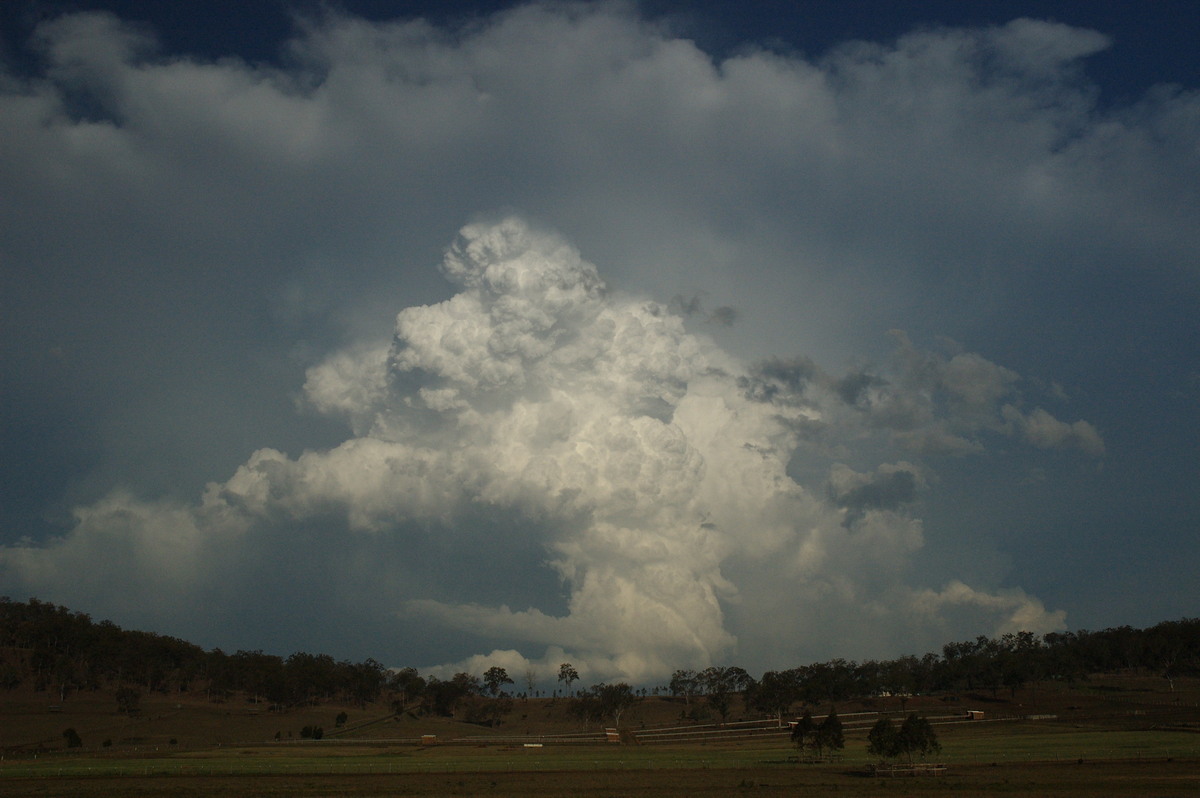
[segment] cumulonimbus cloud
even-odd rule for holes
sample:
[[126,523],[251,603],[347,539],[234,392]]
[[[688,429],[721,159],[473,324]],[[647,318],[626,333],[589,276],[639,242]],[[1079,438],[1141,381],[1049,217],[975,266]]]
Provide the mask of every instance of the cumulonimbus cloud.
[[[0,132],[3,386],[10,444],[0,582],[8,595],[33,595],[210,645],[311,648],[409,665],[534,662],[551,676],[564,655],[591,679],[731,660],[753,670],[833,656],[866,657],[929,650],[953,637],[1062,626],[1063,613],[1039,600],[1053,589],[1076,623],[1105,624],[1113,606],[1098,577],[1116,560],[1142,574],[1160,574],[1193,539],[1176,506],[1158,523],[1167,545],[1112,549],[1137,499],[1172,485],[1188,497],[1186,436],[1197,382],[1186,328],[1195,304],[1198,93],[1162,85],[1129,103],[1089,79],[1089,59],[1122,38],[1032,19],[978,28],[925,28],[884,43],[850,42],[811,57],[751,45],[718,57],[629,4],[534,2],[453,27],[413,20],[370,21],[336,13],[301,21],[274,64],[166,51],[144,31],[107,14],[66,15],[39,25],[28,70],[3,69]],[[470,214],[512,206],[567,238],[512,217],[467,226],[437,273],[438,253]],[[1178,612],[1192,582],[1180,577],[1141,612]],[[1054,563],[1085,543],[1097,559],[1067,575]]]
[[[1015,436],[1037,446],[1073,445],[1098,455],[1102,445],[1092,427],[1020,410],[1019,375],[967,352],[949,356],[920,352],[904,335],[890,366],[833,378],[807,359],[745,365],[685,326],[685,319],[660,302],[614,292],[570,243],[515,216],[466,226],[445,256],[441,271],[459,292],[443,302],[400,310],[391,343],[349,347],[308,370],[304,401],[320,411],[345,418],[354,435],[335,448],[292,456],[260,449],[225,482],[212,484],[196,504],[146,503],[121,494],[79,511],[74,529],[50,546],[13,546],[0,551],[0,566],[33,585],[61,580],[73,565],[122,541],[138,555],[121,565],[131,590],[148,589],[166,566],[181,574],[181,594],[209,590],[229,573],[232,561],[264,557],[254,541],[285,530],[320,525],[326,546],[354,548],[371,539],[449,535],[449,558],[480,544],[488,519],[505,518],[538,550],[567,593],[561,610],[425,596],[397,570],[390,612],[511,647],[496,655],[508,663],[569,656],[590,674],[644,681],[722,660],[764,662],[766,640],[788,616],[799,631],[854,614],[862,637],[894,627],[942,630],[949,612],[969,610],[977,631],[1060,629],[1065,616],[1015,588],[993,592],[956,581],[941,589],[913,583],[910,565],[925,544],[922,524],[910,508],[929,484],[926,467],[903,460],[880,460],[863,472],[842,461],[913,450],[912,441],[947,435],[968,450],[984,449],[991,437]],[[825,462],[822,478],[809,483],[796,475],[796,461]]]

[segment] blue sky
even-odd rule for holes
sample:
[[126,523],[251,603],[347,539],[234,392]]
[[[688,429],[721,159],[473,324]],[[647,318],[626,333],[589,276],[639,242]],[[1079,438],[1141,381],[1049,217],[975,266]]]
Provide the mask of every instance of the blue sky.
[[0,379],[4,496],[0,504],[0,595],[34,597],[213,647],[319,651],[434,669],[555,669],[565,656],[589,679],[657,680],[676,668],[735,663],[753,672],[839,656],[858,659],[918,653],[981,634],[1140,625],[1196,614],[1198,478],[1200,176],[1197,17],[1189,3],[628,3],[624,4],[92,2],[7,2],[0,10]]

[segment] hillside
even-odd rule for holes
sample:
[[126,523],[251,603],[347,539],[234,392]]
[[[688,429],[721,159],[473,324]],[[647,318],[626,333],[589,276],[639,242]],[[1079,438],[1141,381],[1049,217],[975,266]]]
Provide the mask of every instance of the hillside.
[[[851,734],[879,713],[920,713],[935,722],[962,721],[971,709],[990,719],[1041,717],[1066,723],[1135,728],[1195,728],[1200,690],[1200,620],[1168,621],[1142,631],[1128,628],[1037,636],[1025,633],[946,644],[941,652],[882,661],[850,662],[838,659],[753,676],[736,666],[712,666],[701,671],[677,670],[666,687],[636,689],[626,684],[570,685],[579,676],[564,662],[559,679],[576,697],[543,698],[539,692],[508,694],[515,681],[497,666],[480,675],[459,673],[448,679],[421,676],[414,668],[390,669],[371,659],[358,663],[299,652],[285,658],[257,651],[205,651],[187,641],[122,628],[37,600],[22,603],[0,598],[0,752],[13,756],[66,748],[112,751],[344,740],[414,741],[431,734],[441,740],[579,735],[600,742],[605,726],[619,726],[625,742],[716,739],[742,728],[777,735],[781,720],[810,709],[817,716],[835,706]],[[645,732],[679,727],[671,734]]]

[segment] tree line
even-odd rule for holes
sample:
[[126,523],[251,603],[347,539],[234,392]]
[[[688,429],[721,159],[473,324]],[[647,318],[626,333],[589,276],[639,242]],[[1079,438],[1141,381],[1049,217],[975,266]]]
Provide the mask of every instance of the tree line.
[[165,693],[202,689],[211,699],[221,700],[240,692],[253,700],[288,706],[334,700],[364,704],[376,700],[388,682],[390,671],[372,658],[359,663],[335,660],[331,656],[297,652],[286,658],[257,651],[207,650],[179,638],[121,628],[108,620],[95,622],[86,614],[35,599],[20,603],[0,596],[0,688],[11,689],[29,683],[37,690],[55,693],[61,701],[74,692],[114,687],[123,698],[121,710],[136,709],[134,695],[141,691]]
[[1161,676],[1173,690],[1176,676],[1200,676],[1200,618],[1160,623],[1144,630],[1125,626],[1103,630],[1055,633],[1039,636],[1026,632],[945,644],[940,654],[909,655],[890,660],[849,661],[838,659],[765,673],[758,680],[750,679],[739,668],[710,668],[700,672],[677,670],[668,685],[671,693],[685,698],[706,695],[717,712],[726,714],[727,695],[739,685],[749,707],[781,717],[797,704],[809,705],[830,704],[850,699],[886,695],[905,697],[920,694],[941,694],[968,691],[990,691],[993,696],[1050,681],[1072,684],[1096,673],[1133,672]]
[[[413,667],[390,669],[372,658],[356,663],[321,654],[295,653],[286,658],[257,651],[209,651],[174,637],[129,630],[34,598],[22,603],[0,596],[0,688],[12,689],[26,683],[63,699],[75,691],[120,687],[124,711],[135,711],[139,692],[203,691],[213,700],[225,700],[237,693],[280,709],[330,701],[358,703],[390,701],[394,710],[460,717],[468,721],[495,724],[512,709],[513,699],[534,695],[535,675],[524,674],[528,691],[513,696],[507,688],[515,682],[503,668],[493,667],[480,676],[461,672],[448,679],[420,675]],[[650,691],[680,697],[686,705],[702,700],[706,709],[726,719],[739,695],[743,707],[781,718],[797,705],[816,706],[869,696],[950,693],[965,690],[1012,691],[1048,680],[1076,682],[1093,673],[1132,671],[1157,674],[1173,686],[1175,677],[1200,675],[1200,619],[1182,619],[1139,630],[1129,627],[1036,635],[1026,632],[945,644],[941,653],[857,662],[840,659],[766,672],[756,679],[739,666],[715,666],[700,670],[676,670],[669,682]],[[563,663],[557,677],[572,697],[572,710],[583,722],[610,719],[617,725],[623,712],[649,691],[618,682],[570,690],[580,674],[570,663]]]

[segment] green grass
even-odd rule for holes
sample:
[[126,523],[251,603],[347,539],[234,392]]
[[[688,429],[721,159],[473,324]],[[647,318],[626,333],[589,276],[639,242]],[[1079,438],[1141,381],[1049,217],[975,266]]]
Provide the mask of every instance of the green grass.
[[1200,758],[1200,734],[1165,730],[1094,730],[1066,727],[1040,726],[1036,723],[996,724],[1008,727],[954,735],[944,742],[943,759],[954,762],[1005,762],[1112,759]]
[[[411,746],[264,746],[217,749],[200,752],[170,752],[148,756],[47,755],[35,760],[11,760],[0,765],[0,781],[7,777],[205,775],[253,776],[262,775],[600,771],[711,769],[717,770],[797,768],[819,769],[857,767],[871,762],[862,739],[851,738],[839,762],[817,765],[796,765],[793,750],[782,742],[675,746],[550,746],[534,749],[499,745],[415,747]],[[952,764],[1007,764],[1110,760],[1200,759],[1200,734],[1157,730],[1127,731],[1097,731],[1024,723],[966,724],[941,730],[942,751],[935,759]]]
[[400,750],[396,752],[348,755],[331,752],[321,755],[289,756],[264,755],[257,752],[229,752],[225,755],[200,757],[170,756],[147,758],[106,758],[45,757],[36,761],[9,762],[0,768],[0,777],[119,775],[255,775],[440,773],[544,771],[599,771],[760,767],[766,764],[787,765],[788,751],[660,749],[546,748],[530,751],[519,749],[450,747],[427,751]]

